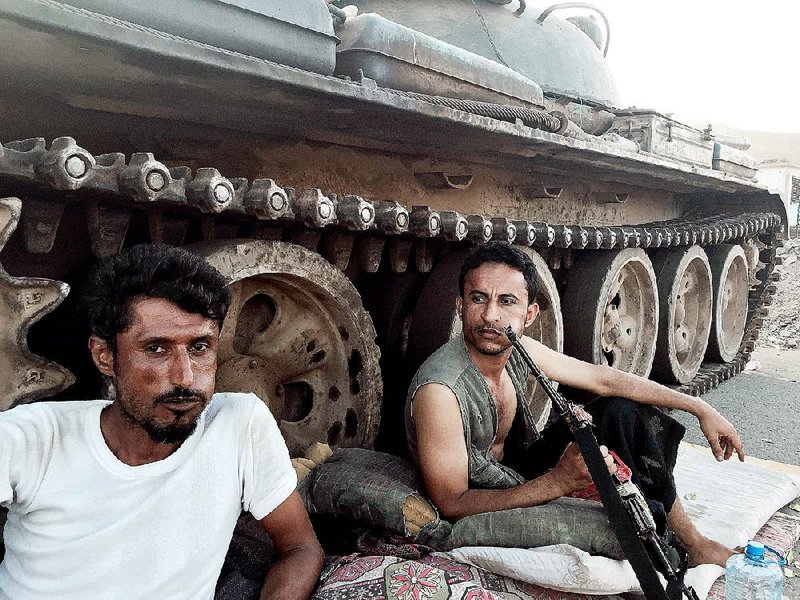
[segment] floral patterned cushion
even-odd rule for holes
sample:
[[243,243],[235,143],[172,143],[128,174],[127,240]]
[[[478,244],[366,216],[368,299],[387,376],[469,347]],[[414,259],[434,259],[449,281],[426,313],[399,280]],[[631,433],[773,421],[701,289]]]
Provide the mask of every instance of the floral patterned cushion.
[[[439,556],[430,554],[417,559],[411,560],[390,556],[369,556],[353,555],[342,557],[332,563],[323,573],[321,585],[313,597],[314,600],[485,600],[601,600],[598,596],[564,593],[521,582]],[[606,599],[622,600],[620,596],[607,596]]]

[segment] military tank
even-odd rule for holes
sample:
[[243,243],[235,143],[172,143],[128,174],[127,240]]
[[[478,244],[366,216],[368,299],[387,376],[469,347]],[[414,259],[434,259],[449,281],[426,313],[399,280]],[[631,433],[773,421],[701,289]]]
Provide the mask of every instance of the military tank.
[[[0,316],[0,409],[45,398],[86,398],[101,394],[101,383],[90,364],[75,299],[90,262],[139,242],[187,245],[202,253],[230,279],[235,298],[221,335],[219,389],[257,391],[275,413],[293,456],[313,442],[402,450],[402,403],[412,370],[461,326],[454,307],[457,271],[469,246],[495,240],[517,245],[533,258],[541,279],[541,316],[528,332],[547,345],[582,359],[645,375],[697,395],[740,372],[752,351],[774,291],[776,253],[788,221],[781,200],[755,183],[753,163],[741,150],[657,111],[622,107],[604,57],[611,31],[603,13],[580,2],[536,8],[518,0],[352,0],[327,4],[322,0],[193,0],[125,2],[114,0],[0,0],[0,112]],[[550,411],[542,393],[533,386],[528,397],[542,422]]]

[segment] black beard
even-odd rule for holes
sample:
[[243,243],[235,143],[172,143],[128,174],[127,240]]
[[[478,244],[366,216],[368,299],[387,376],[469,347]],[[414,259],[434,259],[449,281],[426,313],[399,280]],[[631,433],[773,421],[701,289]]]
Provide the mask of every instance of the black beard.
[[[181,444],[193,434],[197,426],[197,419],[191,422],[184,423],[162,424],[150,419],[144,419],[132,414],[118,398],[115,402],[119,404],[122,414],[129,422],[145,431],[153,442],[167,445]],[[201,400],[207,405],[207,396],[202,391],[176,387],[172,390],[155,397],[154,404],[162,403],[177,400]]]
[[149,421],[139,422],[138,425],[146,432],[153,442],[170,445],[175,444],[182,443],[192,435],[196,429],[197,425],[197,420],[184,424],[178,424],[164,425]]

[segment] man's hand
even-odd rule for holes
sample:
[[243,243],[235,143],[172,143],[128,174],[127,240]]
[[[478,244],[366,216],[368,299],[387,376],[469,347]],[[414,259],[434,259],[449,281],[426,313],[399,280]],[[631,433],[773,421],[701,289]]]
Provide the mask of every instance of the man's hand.
[[707,404],[698,416],[699,423],[702,431],[709,442],[713,453],[717,461],[728,460],[735,450],[741,462],[745,461],[745,453],[740,438],[733,425],[711,406]]
[[701,399],[684,394],[642,377],[603,365],[595,365],[561,354],[530,338],[523,337],[523,344],[545,374],[552,380],[605,397],[616,396],[629,399],[642,404],[652,405],[671,410],[681,410],[696,416],[717,460],[728,460],[735,450],[740,460],[744,462],[745,455],[740,439],[734,427],[716,410]]
[[[550,473],[564,496],[585,488],[593,483],[591,476],[578,447],[575,443],[569,443],[556,465]],[[600,449],[609,472],[613,475],[617,470],[617,466],[607,447],[601,445]]]

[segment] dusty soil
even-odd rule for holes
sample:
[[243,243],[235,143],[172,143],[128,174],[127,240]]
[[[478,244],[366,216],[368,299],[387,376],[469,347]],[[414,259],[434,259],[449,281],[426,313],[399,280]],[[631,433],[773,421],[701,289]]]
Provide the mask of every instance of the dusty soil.
[[774,348],[780,350],[791,350],[800,348],[800,239],[786,240],[784,247],[777,254],[783,258],[783,265],[776,266],[776,271],[782,273],[782,279],[776,283],[777,289],[773,303],[769,308],[769,314],[765,321],[759,341],[759,348]]

